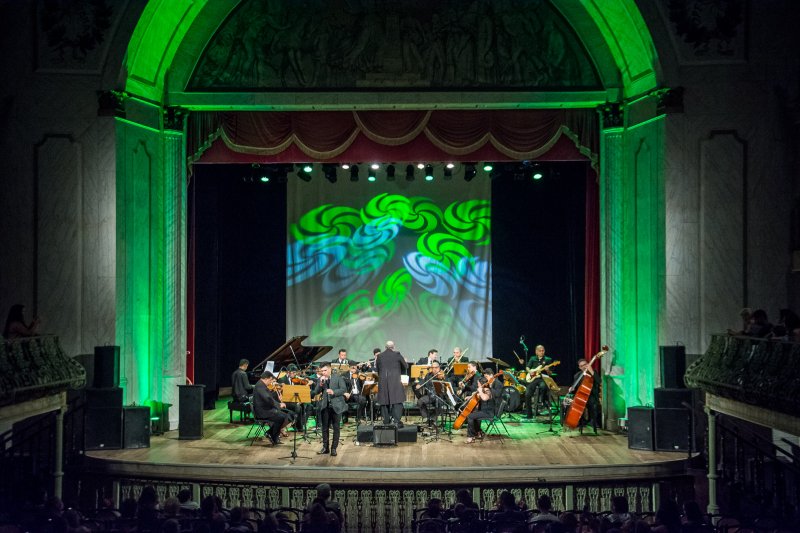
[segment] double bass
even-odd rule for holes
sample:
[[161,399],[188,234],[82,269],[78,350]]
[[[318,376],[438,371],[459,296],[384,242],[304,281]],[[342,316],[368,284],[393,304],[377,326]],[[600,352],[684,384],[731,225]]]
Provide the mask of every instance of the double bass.
[[[453,429],[460,429],[463,425],[469,415],[475,408],[479,402],[478,392],[476,390],[470,397],[461,412],[453,423]],[[487,387],[491,385],[494,380],[499,376],[503,374],[503,370],[498,370],[498,372],[488,379],[486,385]]]
[[[592,375],[584,372],[581,381],[580,385],[574,393],[573,399],[565,418],[565,425],[570,428],[574,429],[578,427],[581,418],[585,409],[588,399],[593,387],[594,379]],[[600,352],[594,355],[588,364],[590,369],[596,361],[608,352],[609,348],[607,346],[603,346]]]

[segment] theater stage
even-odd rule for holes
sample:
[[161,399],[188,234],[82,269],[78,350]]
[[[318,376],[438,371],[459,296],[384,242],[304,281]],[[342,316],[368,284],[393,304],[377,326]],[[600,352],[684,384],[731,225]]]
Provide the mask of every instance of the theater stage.
[[[457,485],[481,483],[489,477],[509,484],[542,483],[563,483],[622,480],[655,480],[686,475],[688,458],[686,452],[653,452],[628,449],[626,435],[602,431],[597,435],[565,429],[556,423],[551,427],[543,416],[532,423],[525,423],[517,414],[503,419],[510,436],[492,437],[466,445],[466,427],[434,440],[419,432],[417,442],[400,444],[391,447],[356,444],[356,426],[352,420],[342,428],[338,456],[316,455],[321,446],[320,437],[309,431],[309,441],[297,438],[297,460],[291,459],[293,433],[278,446],[246,438],[251,424],[230,423],[225,402],[219,401],[215,410],[204,412],[204,439],[180,440],[177,431],[151,437],[150,448],[94,451],[87,451],[86,469],[115,477],[206,480],[276,484],[312,485],[325,481],[341,485],[373,483],[384,485],[412,485],[416,483]],[[419,421],[419,416],[407,416],[406,421],[411,424]]]

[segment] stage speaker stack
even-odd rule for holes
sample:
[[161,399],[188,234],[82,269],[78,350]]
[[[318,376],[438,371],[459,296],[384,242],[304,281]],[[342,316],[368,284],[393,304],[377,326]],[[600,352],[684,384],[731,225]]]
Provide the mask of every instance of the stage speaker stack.
[[654,408],[646,406],[636,406],[628,408],[627,412],[628,446],[631,449],[652,451],[654,448],[654,437],[653,433],[654,421]]
[[96,346],[94,350],[94,355],[93,384],[94,388],[101,389],[119,387],[120,350],[120,346]]
[[411,443],[416,442],[419,429],[417,425],[413,424],[405,424],[402,428],[398,429],[393,425],[362,425],[358,427],[357,436],[357,442],[362,443],[370,443],[379,446],[389,446],[406,442]]
[[179,385],[179,439],[203,439],[203,425],[204,385]]
[[695,451],[692,411],[683,404],[692,405],[692,390],[683,388],[656,388],[654,392],[655,414],[654,418],[655,436],[655,450],[660,451],[680,451],[684,452]]
[[123,421],[122,398],[122,389],[118,387],[110,388],[90,388],[85,391],[86,405],[84,413],[84,449],[89,450],[116,449],[122,448],[122,425]]
[[146,448],[150,448],[150,408],[146,406],[129,406],[123,408],[123,447],[127,449]]
[[686,368],[686,361],[685,346],[680,345],[659,346],[661,376],[662,380],[662,387],[667,388],[685,388],[684,379]]

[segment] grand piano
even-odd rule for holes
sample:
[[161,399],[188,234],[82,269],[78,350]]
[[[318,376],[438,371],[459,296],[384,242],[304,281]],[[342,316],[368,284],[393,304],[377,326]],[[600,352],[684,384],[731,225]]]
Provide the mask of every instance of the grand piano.
[[321,358],[331,350],[333,346],[305,346],[301,344],[308,336],[296,336],[291,338],[275,350],[257,365],[248,371],[248,376],[251,383],[256,383],[265,369],[268,361],[274,361],[274,369],[276,374],[290,364],[296,364],[302,369],[311,363]]

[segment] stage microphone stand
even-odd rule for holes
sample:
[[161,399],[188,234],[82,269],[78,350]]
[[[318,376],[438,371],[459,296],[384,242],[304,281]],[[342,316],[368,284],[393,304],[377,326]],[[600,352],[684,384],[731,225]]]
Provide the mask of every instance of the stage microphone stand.
[[423,386],[426,391],[434,400],[433,406],[436,414],[436,420],[434,423],[434,433],[428,438],[427,442],[435,442],[441,440],[446,440],[452,443],[451,433],[443,432],[447,437],[440,437],[439,424],[438,418],[439,418],[441,412],[440,408],[440,404],[444,404],[444,412],[447,413],[447,403],[437,395],[435,390],[430,386],[431,382],[430,382]]
[[548,429],[539,432],[536,434],[549,433],[560,434],[560,431],[553,429],[553,424],[554,416],[553,411],[552,400],[550,396],[551,392],[548,388],[546,394],[546,405],[548,406],[549,416]]
[[[311,457],[303,456],[299,456],[297,453],[297,432],[295,427],[295,431],[293,433],[292,448],[291,452],[289,456],[280,457],[279,459],[290,459],[293,464],[297,458],[303,458],[308,459]],[[298,394],[296,392],[291,400],[301,406],[301,410],[303,404],[299,402],[300,399]]]

